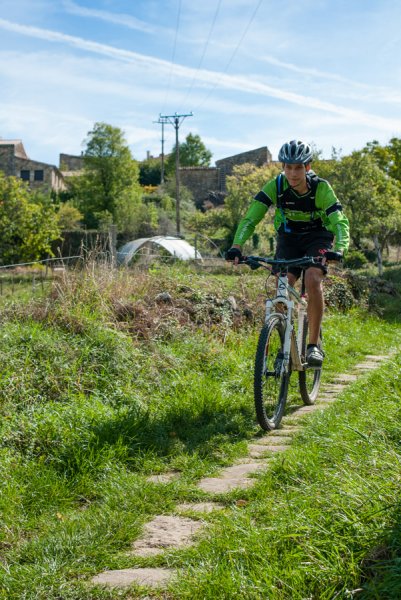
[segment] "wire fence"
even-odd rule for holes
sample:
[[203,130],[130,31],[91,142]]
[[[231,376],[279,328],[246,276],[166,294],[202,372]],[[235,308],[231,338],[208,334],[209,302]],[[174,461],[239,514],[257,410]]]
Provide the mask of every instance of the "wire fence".
[[[129,265],[119,264],[116,258],[116,254],[107,250],[85,251],[78,255],[46,258],[41,260],[0,265],[0,296],[12,296],[21,293],[32,295],[45,291],[47,285],[67,272],[82,270],[89,265],[96,265],[101,268],[122,268],[146,270],[156,263],[171,264],[182,262],[181,258],[173,254],[165,254],[150,247],[138,249]],[[202,256],[199,252],[199,257],[187,262],[201,266],[206,267],[212,264],[222,263],[222,256]]]

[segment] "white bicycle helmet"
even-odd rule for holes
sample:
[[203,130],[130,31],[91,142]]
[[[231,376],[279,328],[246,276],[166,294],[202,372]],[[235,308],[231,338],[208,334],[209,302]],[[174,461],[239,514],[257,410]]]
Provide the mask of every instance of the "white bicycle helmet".
[[312,151],[311,147],[307,144],[299,140],[291,140],[290,142],[283,144],[279,152],[278,156],[278,160],[283,163],[290,164],[309,164],[312,160]]

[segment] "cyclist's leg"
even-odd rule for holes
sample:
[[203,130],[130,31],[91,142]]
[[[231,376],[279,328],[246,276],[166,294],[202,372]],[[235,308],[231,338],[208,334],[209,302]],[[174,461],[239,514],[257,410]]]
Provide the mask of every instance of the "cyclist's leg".
[[[305,273],[305,285],[308,298],[309,346],[317,346],[319,342],[319,338],[324,309],[323,280],[327,273],[327,267],[323,265],[308,268]],[[314,256],[318,256],[331,249],[333,242],[333,235],[329,232],[324,231],[322,232],[311,232],[305,239],[305,255]],[[323,356],[321,352],[317,352],[316,357],[312,357],[312,361],[316,358],[316,364],[323,360]]]
[[321,325],[323,316],[324,306],[323,287],[322,283],[325,276],[322,270],[318,268],[310,267],[305,274],[305,286],[308,297],[308,311],[307,309],[309,326],[309,344],[317,345],[318,344]]

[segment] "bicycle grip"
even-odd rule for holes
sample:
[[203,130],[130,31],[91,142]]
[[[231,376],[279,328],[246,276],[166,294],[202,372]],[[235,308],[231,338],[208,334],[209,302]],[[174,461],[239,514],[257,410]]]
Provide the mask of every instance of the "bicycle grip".
[[326,253],[325,251],[324,258],[328,261],[335,261],[339,262],[343,261],[343,254],[340,252],[331,251],[327,251]]

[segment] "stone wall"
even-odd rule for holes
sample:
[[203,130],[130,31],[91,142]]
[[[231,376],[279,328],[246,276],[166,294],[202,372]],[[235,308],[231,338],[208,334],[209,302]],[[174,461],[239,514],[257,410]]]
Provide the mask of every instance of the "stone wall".
[[15,176],[22,178],[22,171],[27,176],[23,178],[26,181],[31,189],[38,190],[49,191],[53,190],[57,192],[65,189],[64,179],[60,171],[54,166],[32,160],[15,157]]
[[194,201],[197,208],[202,208],[204,204],[208,199],[210,191],[211,192],[220,190],[220,170],[215,167],[182,167],[180,170],[180,183],[189,189],[193,195]]
[[29,159],[25,152],[23,145],[20,141],[10,141],[10,143],[0,143],[0,168],[6,175],[24,179],[31,189],[47,191],[61,191],[65,189],[64,179],[60,171],[55,166]]
[[262,147],[242,153],[216,161],[216,165],[221,171],[221,179],[222,187],[225,191],[225,184],[226,176],[231,175],[235,166],[250,163],[258,167],[268,164],[272,162],[272,156],[267,147]]
[[65,171],[78,171],[84,169],[84,160],[82,155],[76,156],[78,155],[72,155],[61,153],[59,156],[59,166],[60,170]]
[[12,144],[0,144],[0,170],[3,171],[6,176],[10,176],[15,175],[15,166],[14,145]]
[[262,147],[257,149],[242,153],[223,159],[216,161],[216,167],[186,167],[180,168],[180,182],[184,185],[192,192],[197,208],[204,208],[211,201],[212,205],[219,204],[226,191],[226,176],[231,174],[235,166],[247,163],[251,163],[259,167],[272,162],[272,156],[267,147]]

